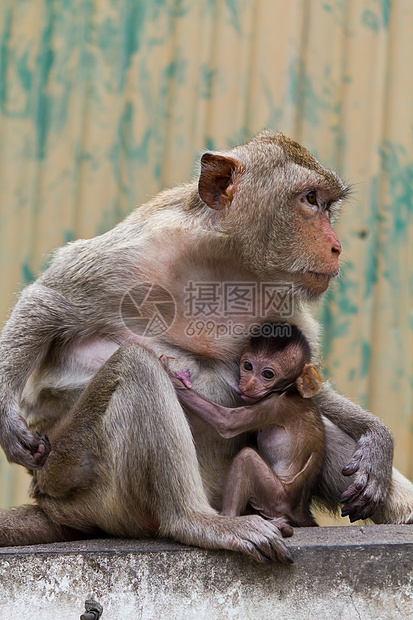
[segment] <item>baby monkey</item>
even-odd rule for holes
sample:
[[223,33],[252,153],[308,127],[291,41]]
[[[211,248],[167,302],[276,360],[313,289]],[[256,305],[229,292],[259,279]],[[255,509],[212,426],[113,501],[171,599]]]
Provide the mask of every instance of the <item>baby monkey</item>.
[[237,390],[246,405],[236,408],[226,408],[209,401],[192,390],[189,375],[185,373],[175,373],[172,377],[180,401],[185,408],[212,425],[224,437],[232,437],[246,431],[257,430],[256,449],[247,446],[235,456],[229,471],[223,494],[222,514],[233,516],[244,514],[251,507],[264,517],[280,519],[282,533],[289,536],[293,532],[289,526],[317,526],[309,508],[309,502],[323,463],[324,453],[324,427],[317,407],[311,398],[321,387],[321,378],[314,365],[310,364],[311,352],[307,339],[296,326],[287,326],[290,336],[257,336],[250,339],[242,353],[240,364],[240,382]]

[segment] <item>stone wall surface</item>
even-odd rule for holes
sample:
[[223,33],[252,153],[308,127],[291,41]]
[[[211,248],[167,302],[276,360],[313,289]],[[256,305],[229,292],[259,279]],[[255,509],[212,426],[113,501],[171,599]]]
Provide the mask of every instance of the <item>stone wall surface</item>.
[[296,531],[289,543],[295,562],[290,566],[258,564],[236,553],[208,551],[161,541],[139,541],[109,539],[24,547],[4,548],[0,551],[0,619],[15,618],[26,620],[49,618],[78,619],[84,611],[85,600],[93,598],[103,606],[102,620],[117,620],[121,618],[169,620],[243,619],[247,618],[286,620],[324,618],[331,620],[388,620],[413,618],[413,525],[395,526],[371,526],[304,528]]

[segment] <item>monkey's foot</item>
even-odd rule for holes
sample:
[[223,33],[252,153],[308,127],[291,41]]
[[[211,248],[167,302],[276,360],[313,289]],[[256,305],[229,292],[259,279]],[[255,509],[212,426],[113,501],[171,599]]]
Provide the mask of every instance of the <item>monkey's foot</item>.
[[22,465],[31,470],[37,470],[42,468],[51,450],[50,442],[47,435],[42,436],[37,430],[34,437],[28,429],[24,428],[10,430],[7,437],[2,436],[2,443],[8,461]]
[[180,542],[211,549],[225,549],[238,551],[261,563],[277,560],[285,564],[293,563],[290,553],[281,537],[278,519],[266,521],[257,515],[230,517],[220,515],[208,516],[197,516],[190,520],[182,519],[179,524],[179,531],[170,532],[165,534],[173,537]]

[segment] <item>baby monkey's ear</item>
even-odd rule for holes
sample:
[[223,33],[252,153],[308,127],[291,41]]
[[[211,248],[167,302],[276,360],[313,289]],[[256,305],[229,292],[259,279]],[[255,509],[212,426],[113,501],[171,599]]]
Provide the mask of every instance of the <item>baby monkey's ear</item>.
[[313,364],[306,364],[301,374],[296,380],[295,384],[301,396],[305,398],[310,398],[316,394],[319,390],[322,384],[322,380],[316,368]]

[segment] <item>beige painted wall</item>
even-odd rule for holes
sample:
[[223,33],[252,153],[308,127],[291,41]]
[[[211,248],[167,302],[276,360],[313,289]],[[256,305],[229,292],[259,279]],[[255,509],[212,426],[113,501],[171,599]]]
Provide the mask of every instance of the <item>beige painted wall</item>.
[[[238,143],[264,127],[279,130],[305,144],[322,162],[337,169],[355,188],[337,227],[343,246],[344,272],[320,308],[327,370],[339,390],[371,409],[386,422],[396,436],[396,466],[413,479],[412,437],[413,351],[413,146],[412,142],[413,84],[410,64],[413,56],[413,4],[408,0],[88,0],[8,0],[0,5],[0,319],[4,320],[18,290],[44,268],[50,251],[68,240],[102,233],[161,188],[189,179],[200,149],[224,147]],[[0,504],[9,505],[23,501],[27,477],[21,468],[7,466],[3,457],[0,463]]]

